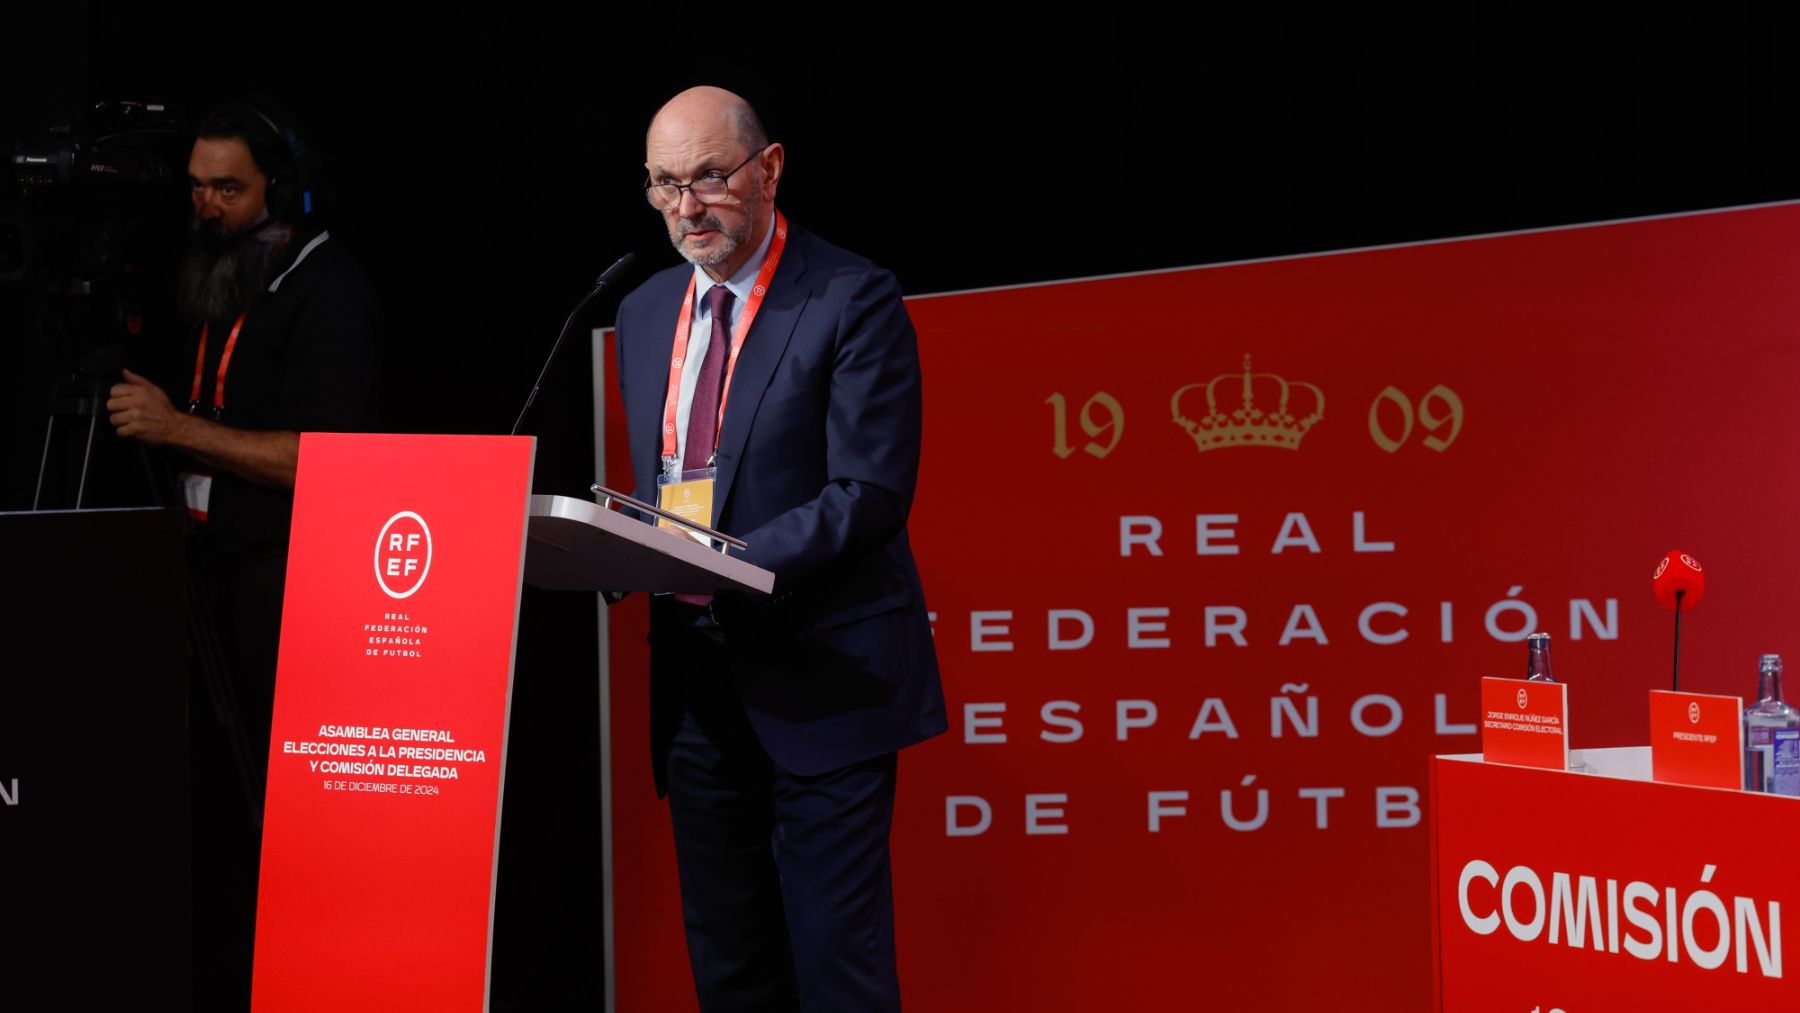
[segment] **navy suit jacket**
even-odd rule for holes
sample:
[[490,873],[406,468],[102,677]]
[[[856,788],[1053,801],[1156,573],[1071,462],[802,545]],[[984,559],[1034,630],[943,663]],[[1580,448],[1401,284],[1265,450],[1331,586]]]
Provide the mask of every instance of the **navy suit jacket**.
[[[892,274],[792,226],[783,255],[733,373],[717,454],[713,526],[748,543],[739,557],[776,574],[772,599],[721,594],[713,606],[725,639],[730,678],[768,755],[786,771],[807,777],[899,749],[947,729],[945,709],[926,605],[905,530],[921,454],[921,396],[916,337]],[[623,300],[617,317],[616,348],[638,498],[655,503],[665,399],[677,316],[693,268],[685,263],[655,275]],[[680,673],[666,670],[674,651],[657,651],[658,644],[684,634],[668,597],[651,601],[652,737],[659,780],[667,743],[680,719]]]

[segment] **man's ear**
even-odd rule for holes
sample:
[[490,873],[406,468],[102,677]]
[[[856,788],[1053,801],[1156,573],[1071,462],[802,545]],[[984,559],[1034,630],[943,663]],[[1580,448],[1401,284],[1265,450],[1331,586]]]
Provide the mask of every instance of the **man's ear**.
[[779,143],[773,143],[758,157],[763,175],[764,200],[773,201],[784,166],[785,150]]

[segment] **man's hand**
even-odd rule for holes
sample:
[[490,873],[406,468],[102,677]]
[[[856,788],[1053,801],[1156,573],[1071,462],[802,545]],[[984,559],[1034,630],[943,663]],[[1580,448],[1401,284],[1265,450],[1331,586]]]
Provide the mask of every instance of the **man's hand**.
[[152,382],[128,370],[123,370],[124,382],[111,387],[106,407],[110,414],[109,420],[119,436],[136,439],[146,444],[158,446],[173,444],[179,445],[178,431],[191,417],[175,408],[164,391]]
[[122,373],[126,382],[112,386],[106,408],[119,436],[180,451],[214,468],[226,470],[257,483],[290,488],[294,485],[299,439],[296,432],[243,430],[202,418],[177,409],[162,389],[146,379],[127,370]]

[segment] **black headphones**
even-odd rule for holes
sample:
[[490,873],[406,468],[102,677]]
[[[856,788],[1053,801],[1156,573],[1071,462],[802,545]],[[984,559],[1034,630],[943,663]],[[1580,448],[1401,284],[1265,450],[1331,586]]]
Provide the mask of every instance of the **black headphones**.
[[[205,119],[208,124],[221,120],[255,120],[267,128],[272,137],[285,146],[286,166],[261,166],[268,178],[267,202],[272,217],[297,222],[314,217],[319,211],[319,158],[307,145],[291,119],[282,115],[279,105],[265,99],[241,98],[221,106]],[[251,145],[253,157],[257,154],[257,145]]]

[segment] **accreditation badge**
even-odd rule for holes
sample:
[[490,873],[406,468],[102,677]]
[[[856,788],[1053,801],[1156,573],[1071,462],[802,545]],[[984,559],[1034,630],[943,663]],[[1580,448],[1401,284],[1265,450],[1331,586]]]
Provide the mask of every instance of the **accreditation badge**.
[[[659,505],[662,509],[691,523],[710,527],[713,519],[713,497],[716,467],[687,470],[671,470],[658,477]],[[710,538],[680,526],[665,517],[658,521],[658,527],[672,529],[681,534],[687,535],[704,544],[710,544]]]
[[209,519],[210,496],[213,477],[210,472],[198,471],[185,471],[180,473],[179,480],[188,514],[196,521],[205,522]]

